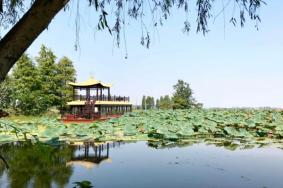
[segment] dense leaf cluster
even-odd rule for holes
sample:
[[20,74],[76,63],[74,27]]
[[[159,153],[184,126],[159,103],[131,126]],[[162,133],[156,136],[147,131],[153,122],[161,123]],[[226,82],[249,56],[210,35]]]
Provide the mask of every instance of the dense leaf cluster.
[[[198,108],[202,108],[202,104],[197,102],[193,96],[193,92],[191,88],[190,89],[190,85],[182,80],[178,80],[177,85],[176,83],[173,87],[174,91],[172,98],[168,95],[162,96],[158,99],[157,98],[155,108],[158,109],[168,110],[169,109],[185,109]],[[145,105],[148,99],[144,95],[142,102],[142,109],[146,109],[145,107]],[[154,100],[155,99],[151,98],[149,99],[153,99],[149,101],[153,101],[153,107],[154,105]],[[147,108],[147,109],[151,109],[152,108]]]
[[194,108],[198,108],[202,107],[202,104],[196,102],[195,98],[193,96],[193,92],[191,88],[190,89],[190,85],[182,80],[178,80],[177,84],[173,86],[175,92],[174,93],[172,99],[172,105],[173,109],[185,109]]
[[36,115],[40,114],[44,112],[51,107],[57,107],[61,110],[65,109],[66,102],[72,98],[72,89],[67,83],[75,80],[75,70],[72,61],[65,57],[56,62],[56,57],[52,51],[44,46],[42,46],[38,56],[36,59],[36,64],[33,63],[32,59],[25,54],[20,58],[15,67],[12,73],[10,83],[11,97],[10,106],[14,109],[19,113],[26,115]]
[[[5,109],[8,108],[8,107],[10,103],[11,97],[10,98],[11,93],[11,89],[8,84],[9,84],[9,79],[7,78],[4,82],[0,83],[0,111]],[[0,116],[1,118],[1,114]]]
[[73,151],[69,147],[63,146],[57,147],[53,147],[46,145],[42,144],[38,144],[32,145],[26,141],[21,143],[7,144],[1,145],[0,152],[2,156],[6,159],[9,164],[9,169],[7,170],[1,166],[2,163],[0,162],[0,175],[6,173],[9,184],[8,187],[64,187],[68,183],[73,171],[71,166],[66,165],[67,162],[71,160],[72,155]]
[[142,101],[141,109],[142,108],[144,110],[152,109],[156,108],[155,104],[154,97],[148,96],[143,96]]
[[[124,26],[128,24],[127,19],[137,20],[141,26],[141,44],[147,47],[150,45],[150,33],[149,28],[154,27],[162,26],[175,9],[181,10],[187,15],[181,18],[184,22],[183,32],[190,32],[193,19],[196,23],[196,31],[205,34],[209,31],[209,21],[212,17],[216,18],[227,9],[229,8],[233,11],[230,20],[231,23],[236,25],[238,21],[242,27],[248,18],[254,22],[256,27],[258,27],[258,23],[261,21],[259,15],[259,9],[265,2],[261,0],[228,0],[220,6],[217,1],[211,0],[198,0],[194,1],[184,0],[151,0],[147,1],[141,0],[89,0],[84,1],[78,0],[73,2],[79,4],[84,2],[88,3],[90,7],[94,7],[94,9],[98,14],[97,26],[95,27],[99,30],[107,30],[114,35],[119,47],[121,34],[124,30]],[[33,2],[41,0],[3,0],[3,8],[0,19],[0,27],[4,27],[13,26],[20,17],[29,9]],[[150,19],[151,23],[147,24],[146,20]],[[212,15],[212,11],[213,12],[219,13],[215,15]],[[196,10],[196,16],[194,16],[194,10]],[[78,20],[76,19],[76,25],[78,25]],[[109,12],[114,12],[114,14],[109,14]],[[214,10],[213,9],[214,7],[219,7]],[[65,11],[69,8],[65,7]]]
[[[149,141],[183,141],[188,139],[205,138],[224,138],[233,139],[254,140],[262,138],[279,139],[283,138],[283,113],[281,110],[265,109],[260,110],[248,109],[232,109],[228,110],[224,109],[194,109],[192,110],[153,110],[134,112],[124,115],[123,117],[103,122],[98,122],[87,124],[64,124],[56,120],[44,119],[40,118],[33,121],[21,121],[21,122],[5,120],[0,120],[0,142],[10,142],[15,140],[28,138],[32,139],[36,138],[41,141],[52,141],[56,140],[71,141],[138,141],[142,140]],[[17,135],[13,134],[17,131]]]
[[162,109],[164,110],[168,109],[172,109],[172,101],[169,95],[164,95],[166,96],[161,96],[159,99],[158,104],[159,102],[159,106],[158,109]]

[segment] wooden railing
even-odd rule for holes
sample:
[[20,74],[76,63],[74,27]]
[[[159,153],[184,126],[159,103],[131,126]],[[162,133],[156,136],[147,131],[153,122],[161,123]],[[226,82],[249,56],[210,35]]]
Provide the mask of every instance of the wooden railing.
[[86,95],[75,95],[74,98],[74,100],[80,100],[82,101],[87,100],[91,100],[98,101],[96,100],[103,101],[123,101],[127,102],[125,101],[130,101],[130,98],[129,97],[121,96],[115,96],[117,95],[111,96],[106,95],[96,96],[91,96],[87,98]]

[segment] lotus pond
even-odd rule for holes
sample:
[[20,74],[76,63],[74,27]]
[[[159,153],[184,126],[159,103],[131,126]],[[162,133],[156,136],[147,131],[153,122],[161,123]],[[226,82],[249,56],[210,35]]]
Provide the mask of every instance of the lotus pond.
[[127,114],[120,118],[102,122],[98,122],[87,124],[64,124],[55,119],[39,118],[27,121],[23,121],[4,119],[0,119],[0,143],[12,142],[13,141],[33,140],[52,143],[58,141],[66,141],[70,142],[83,141],[94,141],[98,142],[111,141],[155,141],[159,140],[170,141],[183,141],[198,138],[226,138],[241,139],[252,143],[261,141],[266,142],[276,142],[280,143],[283,136],[283,111],[270,109],[265,110],[243,109],[232,109],[228,110],[222,109],[205,109],[203,110],[182,110],[158,111],[160,110],[134,112]]
[[250,109],[204,109],[202,110],[142,111],[129,113],[120,118],[107,121],[88,124],[64,124],[55,119],[39,118],[23,121],[12,119],[0,119],[0,187],[73,187],[85,180],[85,184],[90,184],[95,187],[114,187],[118,188],[131,187],[226,187],[283,187],[283,149],[283,114],[282,110],[264,109],[260,110]]

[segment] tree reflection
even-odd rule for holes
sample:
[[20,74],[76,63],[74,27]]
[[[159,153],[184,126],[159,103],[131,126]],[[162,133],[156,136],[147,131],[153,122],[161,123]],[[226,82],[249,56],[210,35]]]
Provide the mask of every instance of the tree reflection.
[[223,138],[194,138],[196,139],[180,140],[174,141],[162,140],[148,141],[148,146],[153,148],[160,149],[166,148],[181,147],[186,147],[191,146],[195,144],[200,144],[200,143],[208,145],[212,145],[218,147],[222,147],[228,150],[233,151],[238,149],[242,150],[247,149],[257,148],[267,146],[273,144],[277,144],[277,146],[283,146],[283,144],[280,142],[276,140],[271,141],[271,140],[260,139],[256,140],[233,139]]
[[24,142],[20,143],[18,142],[13,144],[5,144],[0,146],[0,153],[8,163],[10,168],[8,169],[4,162],[0,160],[0,178],[2,177],[5,171],[8,177],[9,187],[13,188],[32,187],[38,188],[63,187],[68,183],[73,171],[73,164],[86,164],[93,166],[109,158],[109,148],[112,148],[116,146],[120,146],[121,143],[113,143],[97,144],[84,142],[79,145],[69,145],[65,144],[56,146],[56,147],[40,143],[32,144],[28,142]]
[[4,172],[6,168],[5,162],[2,160],[0,160],[0,177],[2,177]]
[[[72,166],[66,166],[67,161],[69,161],[71,157],[72,153],[71,149],[65,146],[53,147],[47,145],[41,144],[37,144],[33,145],[26,143],[18,143],[15,145],[5,145],[0,148],[0,152],[2,153],[4,158],[8,161],[10,167],[7,171],[10,187],[14,188],[27,187],[31,185],[33,187],[46,188],[52,187],[53,183],[60,187],[64,187],[65,184],[68,183],[69,179],[72,174]],[[0,167],[0,173],[3,174],[5,167],[3,169],[3,163]]]

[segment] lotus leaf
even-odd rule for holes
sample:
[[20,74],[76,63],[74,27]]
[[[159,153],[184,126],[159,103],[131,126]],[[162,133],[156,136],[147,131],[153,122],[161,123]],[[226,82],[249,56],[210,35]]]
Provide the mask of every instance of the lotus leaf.
[[270,137],[274,139],[283,137],[283,115],[282,111],[269,109],[203,109],[201,110],[191,109],[189,110],[156,110],[138,111],[126,114],[119,118],[111,119],[108,121],[98,122],[87,124],[70,124],[66,125],[55,119],[43,118],[35,118],[35,120],[25,121],[4,119],[0,119],[0,133],[3,137],[0,138],[0,142],[11,141],[15,141],[21,139],[31,139],[35,138],[46,141],[54,139],[73,141],[76,140],[118,140],[148,140],[152,139],[165,141],[172,140],[180,142],[188,138],[193,139],[210,138],[214,141],[220,137],[245,139],[250,141],[260,137]]

